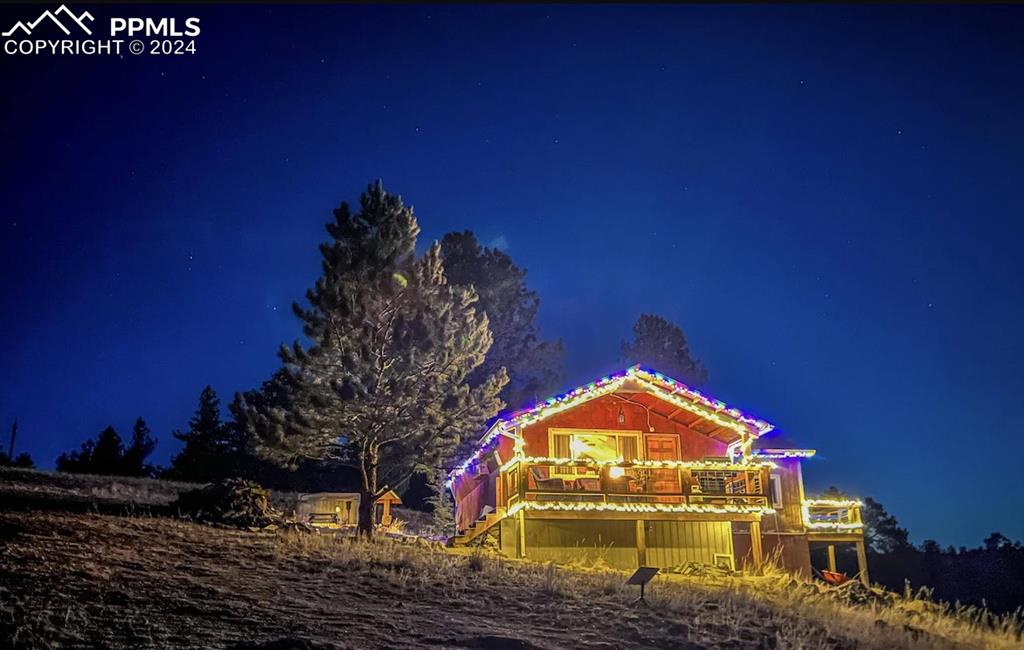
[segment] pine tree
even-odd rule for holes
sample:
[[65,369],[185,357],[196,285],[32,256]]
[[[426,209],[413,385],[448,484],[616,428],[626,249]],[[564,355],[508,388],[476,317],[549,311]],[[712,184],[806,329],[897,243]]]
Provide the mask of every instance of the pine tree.
[[79,451],[62,454],[58,457],[56,464],[58,471],[93,474],[112,475],[121,475],[123,468],[124,447],[120,436],[112,426],[108,426],[98,435],[96,440],[89,439],[84,442]]
[[885,510],[883,505],[870,497],[866,497],[861,512],[861,516],[865,527],[864,536],[869,552],[878,554],[893,553],[911,548],[908,530],[900,526],[896,518]]
[[4,452],[0,452],[0,466],[6,466],[18,468],[25,468],[30,469],[35,467],[35,463],[29,454],[25,452],[19,453],[13,460]]
[[35,468],[35,463],[31,456],[26,452],[22,452],[17,455],[12,462],[12,466],[18,468],[32,469]]
[[562,380],[563,341],[548,341],[541,338],[536,323],[540,302],[538,295],[526,286],[526,270],[515,265],[509,255],[502,251],[480,245],[474,233],[468,231],[447,233],[440,242],[446,276],[452,285],[463,288],[473,287],[478,295],[477,310],[487,315],[493,342],[484,362],[470,374],[469,383],[476,386],[504,366],[510,379],[499,397],[511,408],[519,408],[556,393]]
[[173,457],[170,468],[165,473],[165,477],[176,480],[204,482],[225,478],[232,474],[232,460],[239,451],[233,443],[234,439],[232,428],[221,421],[220,401],[212,386],[206,386],[200,394],[198,409],[189,421],[189,428],[186,432],[176,431],[171,434],[176,438],[184,442],[182,450]]
[[151,431],[143,418],[138,417],[134,425],[131,443],[124,451],[122,462],[122,474],[128,476],[152,476],[153,468],[145,462],[147,457],[154,451],[157,441],[150,436]]
[[627,363],[640,364],[661,372],[694,387],[702,386],[708,380],[708,372],[701,362],[692,357],[683,330],[678,326],[657,315],[651,314],[641,314],[633,328],[634,341],[622,343],[622,352]]
[[508,379],[503,369],[471,388],[466,377],[481,364],[492,341],[486,316],[475,313],[476,292],[452,287],[446,279],[438,243],[418,258],[414,251],[419,228],[411,210],[378,182],[361,195],[359,212],[353,214],[344,202],[334,213],[335,220],[326,227],[332,240],[321,245],[323,274],[306,296],[309,306],[294,305],[310,347],[297,343],[280,351],[285,370],[276,377],[279,406],[263,409],[243,403],[243,418],[258,438],[260,452],[280,462],[295,465],[300,458],[337,458],[358,468],[360,477],[359,532],[372,535],[374,502],[385,490],[403,484],[413,472],[439,468],[465,434],[478,433],[503,405],[497,396]]
[[431,526],[433,536],[446,537],[454,533],[455,527],[454,509],[453,498],[445,483],[448,473],[442,469],[436,469],[427,474],[428,482],[431,492],[426,502],[431,509],[432,517]]

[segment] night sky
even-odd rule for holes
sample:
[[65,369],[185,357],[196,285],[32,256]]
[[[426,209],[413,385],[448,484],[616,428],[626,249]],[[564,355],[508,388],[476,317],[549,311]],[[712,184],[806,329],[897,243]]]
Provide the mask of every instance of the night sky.
[[[165,464],[177,447],[170,430],[185,427],[202,387],[211,383],[227,404],[234,392],[255,387],[277,367],[276,347],[300,335],[289,305],[316,279],[329,211],[378,177],[415,207],[426,242],[467,227],[523,265],[542,300],[542,332],[566,341],[567,388],[621,368],[618,346],[641,311],[654,311],[680,324],[711,374],[708,392],[778,425],[782,436],[820,452],[804,466],[809,491],[835,486],[882,501],[919,541],[975,546],[994,529],[1024,539],[1019,461],[1024,451],[1024,428],[1017,416],[1022,394],[1024,154],[1024,7],[628,6],[435,7],[415,6],[200,6],[90,7],[97,19],[120,13],[202,18],[198,55],[178,57],[0,57],[0,215],[2,268],[0,440],[16,416],[20,419],[18,451],[29,451],[42,467],[110,423],[125,435],[141,414],[161,440],[154,459]],[[3,29],[39,8],[2,8]]]

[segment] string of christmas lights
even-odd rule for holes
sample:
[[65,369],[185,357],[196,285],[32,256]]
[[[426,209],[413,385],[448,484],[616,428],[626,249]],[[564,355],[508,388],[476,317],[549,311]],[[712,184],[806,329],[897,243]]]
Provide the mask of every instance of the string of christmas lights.
[[752,455],[759,458],[778,460],[802,458],[809,458],[815,456],[816,450],[810,449],[753,449]]
[[764,506],[741,504],[708,505],[694,504],[633,503],[555,502],[522,501],[515,504],[506,511],[506,517],[512,516],[522,510],[581,512],[663,513],[728,514],[755,514],[766,515],[774,512],[773,508]]
[[727,461],[701,460],[696,461],[676,460],[647,460],[635,459],[631,461],[626,461],[620,458],[616,460],[577,459],[557,457],[544,457],[514,456],[499,468],[502,473],[517,463],[547,465],[597,467],[606,467],[670,469],[683,468],[697,469],[742,471],[765,467],[770,468],[778,467],[775,463],[767,460],[763,461],[744,463],[734,463]]
[[740,441],[730,444],[730,456],[734,461],[736,456],[746,457],[754,438],[771,431],[774,425],[747,415],[740,411],[658,372],[637,366],[632,366],[625,371],[607,376],[574,389],[562,395],[549,398],[528,409],[517,412],[496,422],[482,439],[474,453],[450,472],[446,484],[449,488],[453,481],[471,468],[485,454],[500,435],[508,435],[522,445],[522,439],[512,434],[514,430],[537,422],[587,401],[615,391],[628,380],[636,380],[655,388],[660,398],[677,407],[695,414],[716,424],[736,431],[740,436]]
[[864,526],[863,522],[844,522],[814,521],[810,512],[811,507],[819,508],[848,509],[863,507],[862,501],[851,499],[847,500],[825,499],[808,499],[803,501],[802,508],[804,523],[807,528],[816,530],[849,531],[863,530]]

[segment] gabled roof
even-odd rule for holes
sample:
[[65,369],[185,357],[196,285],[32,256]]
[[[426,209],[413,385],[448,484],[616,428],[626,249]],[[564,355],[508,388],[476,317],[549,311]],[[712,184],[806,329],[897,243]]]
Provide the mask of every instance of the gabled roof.
[[682,412],[695,415],[698,419],[712,423],[714,432],[726,428],[743,439],[755,438],[774,429],[774,425],[751,416],[714,398],[654,370],[635,365],[623,371],[586,384],[561,395],[549,398],[531,407],[514,412],[498,419],[481,438],[476,451],[450,473],[450,477],[461,475],[473,464],[498,436],[504,435],[516,438],[514,431],[607,394],[630,390],[651,395],[671,405],[675,410],[665,416],[671,418]]
[[532,424],[601,396],[635,384],[637,388],[674,405],[681,409],[722,426],[752,434],[756,437],[775,429],[773,424],[752,417],[733,407],[656,371],[635,365],[625,370],[578,387],[562,395],[550,398],[529,408],[514,412],[498,420],[491,428],[502,427],[509,429]]

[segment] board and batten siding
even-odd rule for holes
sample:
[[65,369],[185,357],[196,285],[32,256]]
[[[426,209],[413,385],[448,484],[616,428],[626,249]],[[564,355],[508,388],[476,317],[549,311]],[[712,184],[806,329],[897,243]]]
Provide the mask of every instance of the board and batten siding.
[[[526,558],[537,561],[563,563],[604,564],[615,568],[632,571],[641,563],[637,542],[637,522],[630,520],[603,520],[531,519],[525,521]],[[681,521],[643,521],[646,545],[644,565],[665,568],[695,562],[710,565],[716,564],[716,555],[734,557],[731,522]],[[502,522],[500,549],[511,556],[517,552],[518,520],[508,519]]]
[[526,555],[529,559],[543,562],[552,561],[560,563],[579,562],[584,564],[605,563],[615,568],[632,569],[637,566],[636,527],[634,521],[594,520],[526,519]]
[[692,562],[696,562],[708,565],[716,564],[716,555],[726,555],[732,559],[733,552],[732,526],[730,522],[691,521],[687,522],[665,521],[645,521],[646,565],[662,568],[672,567]]

